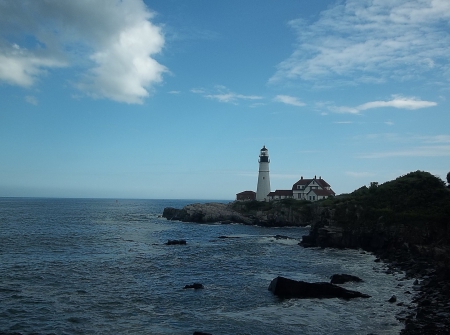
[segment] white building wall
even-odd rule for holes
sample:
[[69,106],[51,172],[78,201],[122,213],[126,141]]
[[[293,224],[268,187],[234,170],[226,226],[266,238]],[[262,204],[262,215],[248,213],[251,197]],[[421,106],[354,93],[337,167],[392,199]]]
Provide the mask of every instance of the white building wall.
[[264,201],[267,199],[267,195],[271,192],[270,189],[269,165],[269,163],[267,162],[260,162],[259,165],[258,183],[257,185],[256,200],[259,201]]

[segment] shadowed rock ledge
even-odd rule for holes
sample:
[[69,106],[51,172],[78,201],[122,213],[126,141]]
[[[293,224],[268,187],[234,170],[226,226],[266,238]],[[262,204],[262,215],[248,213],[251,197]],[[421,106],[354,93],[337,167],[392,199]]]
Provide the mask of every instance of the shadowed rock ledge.
[[232,223],[230,222],[246,224],[252,224],[252,220],[233,210],[227,204],[219,203],[203,203],[205,204],[196,203],[194,204],[187,205],[181,209],[178,209],[170,207],[165,208],[162,216],[170,220],[176,220],[184,222],[209,223],[221,222],[222,223]]
[[232,202],[227,204],[221,203],[197,203],[188,205],[180,209],[169,207],[165,208],[162,216],[170,220],[176,220],[184,222],[209,223],[239,223],[249,225],[257,225],[271,227],[294,226],[306,226],[308,223],[309,207],[310,203],[289,199],[285,201],[267,202],[247,201],[249,202]]

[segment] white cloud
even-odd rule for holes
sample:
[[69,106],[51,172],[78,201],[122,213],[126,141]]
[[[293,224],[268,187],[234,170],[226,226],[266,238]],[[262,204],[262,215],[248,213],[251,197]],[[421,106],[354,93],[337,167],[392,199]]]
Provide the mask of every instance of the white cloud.
[[432,73],[445,80],[449,79],[450,65],[450,34],[448,28],[450,16],[450,1],[442,0],[392,1],[382,0],[345,0],[322,12],[318,20],[311,22],[299,19],[291,21],[290,25],[297,33],[297,46],[290,57],[278,65],[278,70],[270,81],[275,82],[282,80],[297,79],[321,81],[330,84],[329,77],[350,81],[381,83],[392,78],[403,80],[414,78],[425,78]]
[[[0,2],[0,30],[3,34],[0,38],[0,79],[10,84],[28,87],[34,84],[46,69],[71,65],[77,65],[84,74],[81,81],[77,86],[91,96],[129,103],[141,103],[149,94],[149,90],[153,85],[162,81],[162,74],[168,70],[152,57],[161,52],[164,45],[164,38],[161,28],[151,22],[153,15],[146,7],[142,0],[126,0],[113,2],[108,0],[82,0],[63,2],[56,0],[40,1],[24,0],[19,3],[14,1]],[[22,41],[23,47],[17,46],[21,33],[30,36],[31,42]]]
[[206,92],[205,89],[199,88],[194,88],[189,91],[193,92],[191,93],[202,94]]
[[38,76],[44,74],[46,68],[62,67],[65,66],[65,62],[55,59],[57,58],[46,57],[35,55],[19,48],[13,46],[8,49],[1,51],[0,49],[0,81],[2,80],[9,84],[25,87],[29,87],[33,85]]
[[257,100],[262,99],[262,97],[253,95],[246,95],[238,94],[230,92],[231,93],[217,94],[208,94],[204,96],[211,99],[217,100],[220,102],[235,102],[238,100]]
[[206,98],[218,101],[224,103],[232,103],[236,104],[240,100],[260,100],[264,97],[253,95],[245,95],[232,92],[225,87],[221,85],[217,85],[213,93],[209,92],[204,89],[192,89],[191,92],[198,94],[202,94]]
[[357,108],[358,111],[361,111],[369,109],[385,107],[392,107],[401,109],[405,109],[412,110],[429,107],[436,106],[437,103],[429,101],[425,101],[414,98],[408,98],[399,96],[395,96],[393,100],[387,101],[375,101],[366,103],[359,106]]
[[298,98],[286,95],[277,95],[274,99],[274,101],[279,102],[286,104],[300,107],[305,106],[305,103],[301,102]]
[[33,105],[38,105],[38,101],[36,97],[32,96],[26,96],[25,99],[26,102]]
[[413,110],[430,107],[436,106],[438,104],[436,102],[421,100],[417,98],[413,97],[405,97],[394,95],[392,100],[384,101],[374,101],[365,103],[355,107],[339,106],[329,106],[329,109],[334,112],[341,113],[359,114],[362,111],[379,108],[391,107],[399,109],[404,109]]

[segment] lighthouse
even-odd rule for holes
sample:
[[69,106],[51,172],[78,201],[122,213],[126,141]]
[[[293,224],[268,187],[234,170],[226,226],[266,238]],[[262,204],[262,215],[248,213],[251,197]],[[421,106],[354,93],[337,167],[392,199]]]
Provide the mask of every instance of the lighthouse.
[[270,188],[269,165],[270,161],[269,158],[268,149],[264,146],[260,151],[259,160],[259,169],[257,189],[256,196],[256,201],[265,201],[267,197],[270,192]]

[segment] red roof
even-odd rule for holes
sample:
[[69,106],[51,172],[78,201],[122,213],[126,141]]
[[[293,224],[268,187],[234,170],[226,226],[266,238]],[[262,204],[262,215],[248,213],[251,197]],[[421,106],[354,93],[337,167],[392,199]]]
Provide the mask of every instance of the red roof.
[[235,194],[238,195],[251,195],[255,194],[256,196],[256,192],[252,191],[245,191]]
[[236,196],[236,200],[255,200],[256,198],[256,192],[252,191],[242,191],[244,192],[237,193]]
[[308,194],[312,192],[316,194],[318,196],[326,196],[335,195],[334,191],[325,189],[321,190],[322,189],[312,189]]
[[292,196],[293,194],[292,190],[277,190],[273,192],[271,192],[267,195],[269,196]]
[[310,183],[314,181],[321,187],[325,189],[326,188],[331,186],[323,179],[320,178],[322,177],[311,179],[303,179],[303,177],[293,185],[292,190],[296,190],[298,189],[297,187],[298,185],[303,186],[306,188]]

